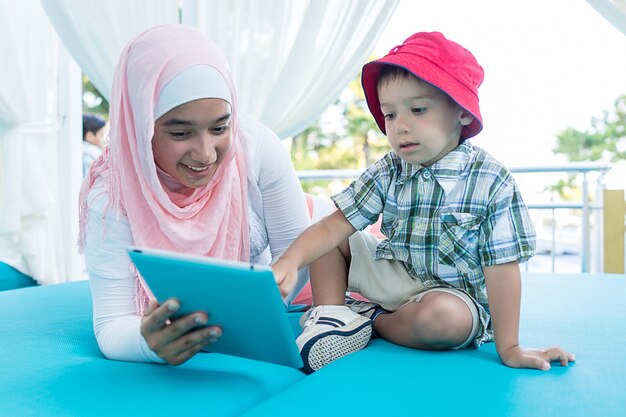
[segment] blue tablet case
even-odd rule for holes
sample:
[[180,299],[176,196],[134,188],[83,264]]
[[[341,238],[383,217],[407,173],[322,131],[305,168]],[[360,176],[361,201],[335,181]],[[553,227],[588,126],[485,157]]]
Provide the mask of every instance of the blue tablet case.
[[207,351],[238,356],[298,368],[302,367],[302,362],[287,315],[286,309],[270,268],[266,266],[146,248],[130,247],[128,253],[146,283],[158,301],[162,302],[169,298],[177,298],[181,305],[178,316],[204,310],[209,315],[209,324],[221,325],[223,332],[218,341],[208,346]]

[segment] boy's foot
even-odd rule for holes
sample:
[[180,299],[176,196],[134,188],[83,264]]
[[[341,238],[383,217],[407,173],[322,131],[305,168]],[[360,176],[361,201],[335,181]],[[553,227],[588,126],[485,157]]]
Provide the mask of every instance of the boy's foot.
[[296,341],[303,360],[305,372],[310,373],[317,370],[333,361],[365,347],[370,339],[372,331],[371,320],[352,311],[345,306],[325,305],[316,307],[306,313],[308,317],[303,327],[303,331]]

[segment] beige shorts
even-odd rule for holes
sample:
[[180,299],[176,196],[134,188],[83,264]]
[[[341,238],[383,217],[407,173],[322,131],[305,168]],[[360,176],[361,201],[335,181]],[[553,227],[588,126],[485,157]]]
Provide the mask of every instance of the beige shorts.
[[466,292],[453,288],[445,287],[429,288],[413,278],[407,271],[402,262],[396,260],[378,259],[374,258],[379,240],[372,234],[365,232],[356,232],[350,237],[349,241],[352,260],[350,267],[348,279],[348,291],[357,292],[371,301],[390,311],[396,311],[409,302],[420,302],[424,295],[431,292],[445,292],[456,296],[466,304],[472,316],[472,329],[467,340],[453,349],[459,349],[469,346],[476,337],[481,327],[478,309],[475,301]]

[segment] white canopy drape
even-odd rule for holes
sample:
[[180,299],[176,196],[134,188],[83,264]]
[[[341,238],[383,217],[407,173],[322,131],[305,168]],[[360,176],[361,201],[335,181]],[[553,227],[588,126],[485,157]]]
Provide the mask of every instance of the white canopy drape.
[[58,40],[39,2],[31,0],[17,2],[10,0],[0,0],[0,121],[0,260],[33,277],[42,282],[59,282],[66,279],[66,262],[60,243],[63,239],[59,212],[58,183],[52,174],[58,171],[56,117]]
[[[318,117],[321,112],[337,98],[342,90],[359,71],[400,0],[182,0],[181,5],[182,21],[203,31],[220,46],[229,61],[238,91],[240,110],[251,114],[266,124],[282,137],[297,134]],[[82,0],[41,0],[53,24],[70,53],[102,94],[108,98],[111,88],[114,67],[124,45],[141,30],[160,23],[173,23],[178,21],[178,0],[161,0],[158,8],[149,0],[110,0],[106,1]]]
[[178,0],[160,0],[156,2],[152,0],[40,0],[64,45],[95,87],[108,99],[111,91],[114,69],[123,48],[128,41],[145,29],[159,24],[179,22]]
[[238,91],[239,106],[266,124],[283,138],[297,134],[313,122],[340,94],[343,89],[359,72],[397,6],[398,0],[298,0],[237,0],[185,0],[183,4],[183,21],[199,28],[218,44],[225,54],[230,64]]
[[608,21],[625,35],[626,35],[626,0],[586,0],[593,7]]
[[[65,94],[56,90],[58,42],[49,20],[67,50],[103,95],[109,97],[115,64],[124,45],[143,30],[158,24],[179,22],[181,14],[183,23],[194,25],[216,41],[230,60],[242,110],[254,115],[284,137],[298,133],[319,116],[358,72],[400,0],[161,0],[157,3],[150,0],[41,0],[41,4],[34,0],[0,0],[0,41],[2,62],[13,62],[0,68],[0,118],[2,125],[0,133],[0,197],[0,260],[35,278],[39,283],[54,283],[77,279],[64,264],[77,250],[69,238],[60,239],[63,220],[58,200],[69,192],[61,193],[58,151],[57,93]],[[78,188],[69,191],[70,195],[78,194]]]

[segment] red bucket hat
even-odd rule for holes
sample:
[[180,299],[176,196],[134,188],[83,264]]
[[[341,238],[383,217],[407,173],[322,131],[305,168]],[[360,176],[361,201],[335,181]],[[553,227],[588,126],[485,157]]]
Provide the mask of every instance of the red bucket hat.
[[384,117],[381,111],[377,88],[379,74],[384,65],[401,66],[419,78],[438,88],[447,94],[464,109],[474,116],[474,120],[468,125],[463,127],[461,134],[461,139],[466,139],[477,135],[482,129],[482,119],[479,107],[478,89],[484,78],[484,71],[471,52],[454,42],[447,39],[440,32],[419,32],[406,39],[403,44],[394,48],[384,57],[366,64],[362,71],[362,83],[368,106],[382,132],[386,134]]

